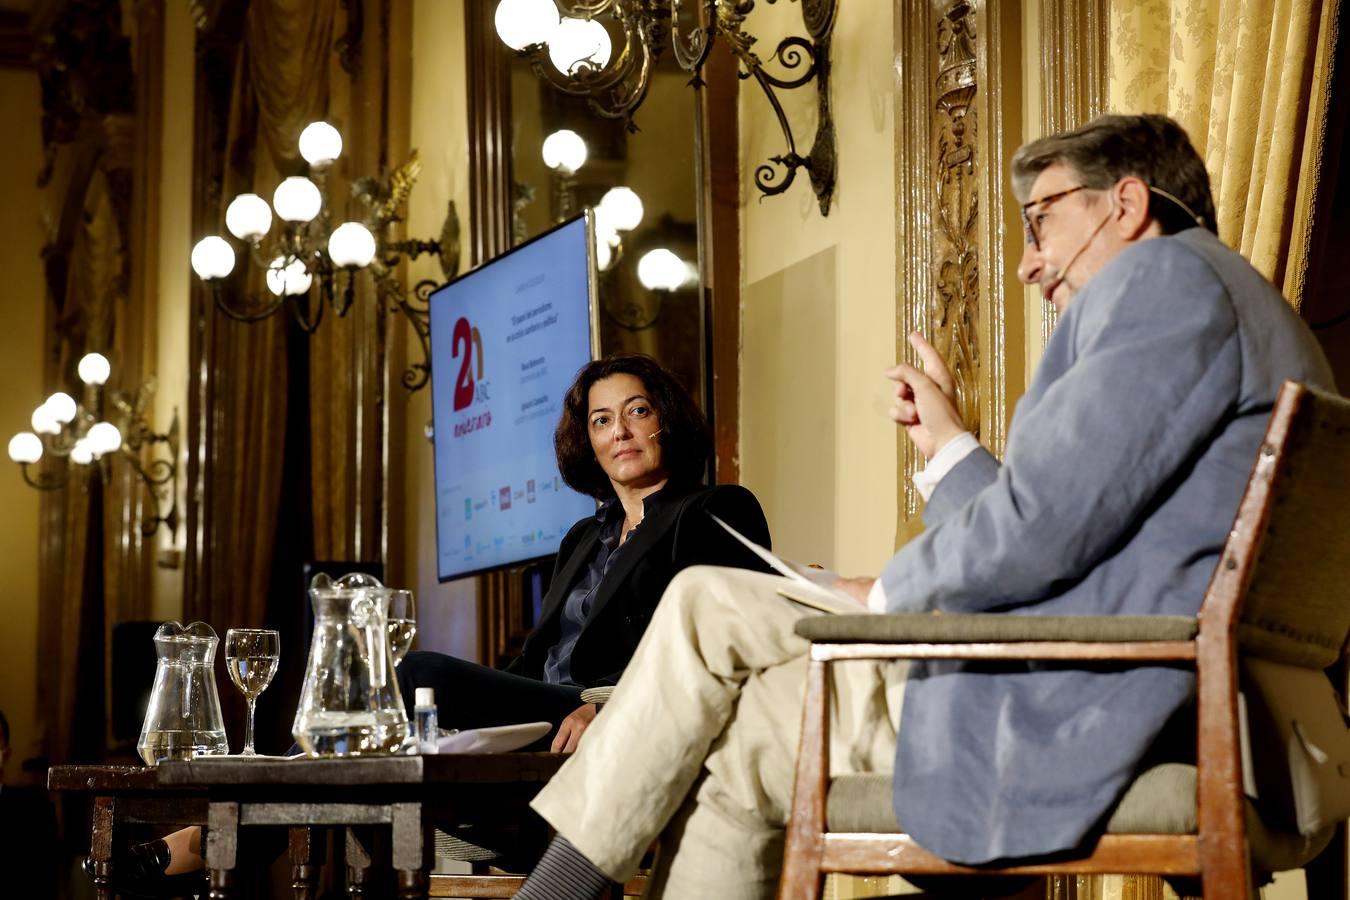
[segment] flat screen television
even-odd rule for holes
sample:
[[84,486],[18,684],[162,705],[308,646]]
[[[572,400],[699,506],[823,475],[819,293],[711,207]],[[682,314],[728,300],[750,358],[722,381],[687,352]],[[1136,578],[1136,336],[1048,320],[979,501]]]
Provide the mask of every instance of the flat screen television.
[[581,367],[593,359],[597,342],[593,224],[589,210],[435,290],[429,297],[430,319],[432,410],[438,575],[441,582],[496,568],[523,564],[555,554],[569,526],[595,510],[594,499],[571,490],[560,478],[552,440],[565,393]]

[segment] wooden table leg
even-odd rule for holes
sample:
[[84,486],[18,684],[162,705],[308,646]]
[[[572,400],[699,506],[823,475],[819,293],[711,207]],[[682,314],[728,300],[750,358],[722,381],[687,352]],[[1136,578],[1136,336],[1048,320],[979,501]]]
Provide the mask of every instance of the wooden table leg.
[[232,802],[211,802],[208,807],[208,826],[205,864],[208,875],[210,900],[229,900],[233,890],[234,872],[237,864],[239,811],[239,804]]
[[110,797],[96,797],[94,804],[92,821],[90,858],[93,879],[98,900],[113,900],[112,873],[112,851],[115,805],[115,800]]
[[421,803],[401,803],[392,805],[391,816],[392,861],[397,875],[399,900],[423,900],[427,897],[430,869],[432,864],[434,843],[429,834],[429,824],[422,821]]
[[313,900],[317,886],[319,869],[323,862],[324,848],[321,834],[316,834],[317,828],[299,826],[289,828],[289,856],[292,866],[294,900]]
[[348,895],[352,898],[366,898],[366,885],[372,860],[368,851],[357,837],[354,828],[348,827],[345,831],[345,845],[348,876]]

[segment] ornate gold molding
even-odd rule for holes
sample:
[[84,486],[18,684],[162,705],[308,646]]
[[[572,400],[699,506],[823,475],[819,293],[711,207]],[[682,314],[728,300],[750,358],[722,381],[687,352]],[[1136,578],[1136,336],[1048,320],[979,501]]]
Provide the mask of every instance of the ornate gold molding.
[[[1107,110],[1107,71],[1109,48],[1109,0],[1039,0],[1039,20],[1043,25],[1054,22],[1054,27],[1042,27],[1038,36],[1040,44],[1040,135],[1047,135],[1077,127]],[[1042,347],[1048,341],[1057,320],[1055,309],[1048,304],[1041,304],[1040,335]]]
[[[1008,309],[1004,301],[1003,145],[1001,4],[995,0],[943,0],[937,4],[920,0],[896,0],[894,20],[897,86],[895,97],[898,357],[914,361],[906,336],[915,329],[926,335],[950,365],[957,383],[959,407],[968,426],[994,453],[1002,453],[1007,427],[1006,343]],[[920,502],[910,478],[924,463],[912,445],[903,441],[900,455],[901,521],[915,516]]]

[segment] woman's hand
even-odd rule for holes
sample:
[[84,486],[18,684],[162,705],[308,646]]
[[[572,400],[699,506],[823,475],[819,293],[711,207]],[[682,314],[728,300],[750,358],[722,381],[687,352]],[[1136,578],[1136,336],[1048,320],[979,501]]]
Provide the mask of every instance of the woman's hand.
[[571,713],[561,722],[558,732],[552,742],[551,747],[551,752],[571,753],[576,750],[586,729],[596,717],[599,708],[594,704],[585,704]]

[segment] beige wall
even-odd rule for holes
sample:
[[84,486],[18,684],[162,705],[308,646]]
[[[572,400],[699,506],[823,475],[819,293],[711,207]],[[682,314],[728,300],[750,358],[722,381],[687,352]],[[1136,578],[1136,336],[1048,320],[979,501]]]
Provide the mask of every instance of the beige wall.
[[[161,183],[158,187],[160,223],[157,323],[157,344],[152,370],[158,382],[152,425],[159,432],[167,428],[176,409],[180,418],[179,488],[179,515],[185,516],[187,455],[186,428],[190,330],[189,293],[192,274],[189,258],[192,243],[191,220],[195,44],[195,33],[186,4],[169,2],[164,8],[164,77],[162,81],[164,118],[161,145]],[[182,552],[185,545],[185,523],[172,535],[162,526],[153,538],[159,562],[153,573],[152,617],[161,620],[180,619],[183,606]]]
[[[413,2],[411,144],[419,150],[424,169],[409,202],[409,235],[439,234],[448,200],[455,199],[467,245],[469,207],[468,192],[467,114],[463,0],[417,0]],[[405,531],[403,570],[418,599],[418,648],[439,650],[470,660],[478,659],[476,589],[474,579],[437,584],[432,447],[422,432],[430,416],[430,387],[410,395],[396,386],[390,402],[407,403],[406,432],[390,443],[396,453],[401,443],[407,474],[402,508],[392,507],[391,516],[403,516]],[[424,259],[411,266],[410,283],[422,278],[443,279],[435,262]],[[409,354],[421,353],[410,333]]]
[[[838,138],[839,176],[835,204],[823,219],[803,171],[786,194],[761,200],[753,181],[754,167],[783,150],[781,134],[768,101],[752,83],[746,82],[740,97],[744,282],[741,427],[743,484],[770,499],[769,523],[781,549],[851,574],[875,574],[893,552],[896,527],[896,428],[887,417],[891,385],[880,374],[893,362],[895,342],[893,84],[890,4],[841,2],[832,49],[834,111]],[[754,306],[763,293],[756,286],[798,263],[826,250],[833,250],[834,285],[821,287],[820,303],[834,314],[830,339],[820,339],[813,317],[782,318]],[[749,22],[765,57],[787,31],[802,32],[798,6],[758,6]],[[813,86],[782,95],[805,155],[814,131],[816,98]],[[803,404],[801,395],[756,360],[775,359],[796,369],[798,377],[834,385],[830,399]],[[808,346],[813,352],[789,352]]]
[[[32,410],[43,401],[42,354],[45,291],[40,256],[44,236],[40,219],[41,193],[35,182],[42,165],[42,149],[38,125],[41,113],[38,78],[33,70],[0,69],[0,122],[20,123],[0,146],[0,195],[5,197],[6,214],[0,217],[0,272],[4,272],[5,290],[0,296],[0,312],[5,326],[0,331],[0,440],[6,444],[14,433],[28,430]],[[17,776],[20,761],[39,752],[39,738],[34,729],[38,587],[38,523],[39,493],[25,485],[17,468],[5,456],[0,463],[0,544],[0,559],[4,559],[4,587],[0,601],[0,708],[10,720],[14,756],[5,773],[10,780]]]

